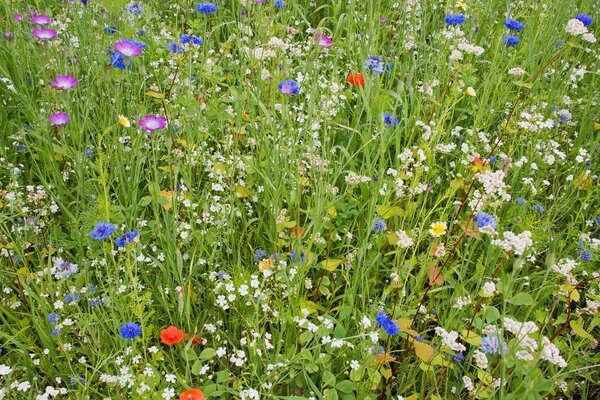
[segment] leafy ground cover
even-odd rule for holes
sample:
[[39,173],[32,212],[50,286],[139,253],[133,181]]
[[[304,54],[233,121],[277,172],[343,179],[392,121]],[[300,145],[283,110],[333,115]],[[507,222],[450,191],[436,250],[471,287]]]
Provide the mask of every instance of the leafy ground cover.
[[592,399],[600,397],[599,308],[600,200],[599,180],[600,129],[597,31],[598,1],[350,1],[232,0],[204,3],[185,1],[4,1],[0,3],[0,102],[0,399],[424,399]]

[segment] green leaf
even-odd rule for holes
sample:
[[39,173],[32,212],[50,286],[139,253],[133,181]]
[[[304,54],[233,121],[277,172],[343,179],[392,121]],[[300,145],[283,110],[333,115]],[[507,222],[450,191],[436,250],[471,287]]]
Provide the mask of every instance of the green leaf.
[[323,261],[322,260],[321,264],[325,270],[329,271],[333,271],[341,264],[343,260],[339,259],[327,259]]
[[139,206],[144,207],[148,205],[152,202],[152,197],[150,196],[145,196],[141,198],[139,202]]
[[400,216],[403,214],[403,210],[399,207],[397,206],[381,205],[377,205],[375,209],[378,214],[384,219],[388,219],[394,216]]
[[313,337],[313,333],[309,331],[305,331],[299,336],[299,340],[301,344],[304,344],[310,341]]
[[144,94],[147,96],[149,96],[158,99],[164,99],[165,97],[165,95],[164,94],[153,91],[149,91]]
[[530,89],[533,87],[533,83],[532,82],[522,81],[515,81],[514,84],[520,87],[524,87]]
[[482,340],[481,336],[477,334],[472,331],[463,330],[461,333],[461,338],[466,342],[474,346],[480,346],[482,342]]
[[491,306],[487,308],[485,318],[488,323],[492,323],[496,321],[500,318],[500,312],[496,307],[492,306]]
[[524,292],[520,292],[507,301],[514,305],[533,305],[534,301],[531,295],[527,293]]
[[582,320],[580,319],[576,321],[575,320],[571,320],[569,324],[570,326],[577,335],[584,338],[591,340],[595,339],[592,335],[585,331],[582,324]]
[[199,375],[200,371],[202,367],[202,363],[201,360],[196,360],[192,366],[191,372],[195,375]]
[[350,393],[354,391],[355,389],[355,385],[352,381],[348,380],[345,380],[340,382],[335,386],[336,390],[337,390],[343,393]]
[[215,355],[216,352],[215,349],[211,348],[205,348],[201,353],[199,356],[199,359],[202,360],[207,360],[211,358]]

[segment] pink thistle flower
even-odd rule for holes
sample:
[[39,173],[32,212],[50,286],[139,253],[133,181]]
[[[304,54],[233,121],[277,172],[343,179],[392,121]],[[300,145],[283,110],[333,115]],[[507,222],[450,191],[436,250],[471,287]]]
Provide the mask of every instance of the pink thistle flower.
[[164,129],[166,125],[166,119],[162,116],[147,115],[143,118],[138,121],[139,126],[143,128],[149,132],[156,130],[160,130]]
[[38,25],[45,25],[51,22],[51,18],[46,15],[45,15],[39,14],[41,15],[37,15],[30,19],[31,23]]
[[70,119],[69,115],[65,113],[60,112],[54,114],[49,117],[50,122],[54,125],[57,126],[66,126]]
[[114,48],[115,46],[115,51],[127,57],[132,57],[140,55],[141,51],[141,47],[130,43],[126,41],[122,41],[115,43]]
[[77,85],[78,84],[78,80],[70,75],[65,75],[67,76],[56,76],[55,80],[54,82],[50,82],[50,86],[51,86],[56,89],[63,90],[67,90]]
[[315,40],[318,46],[328,48],[332,46],[333,42],[331,38],[325,35],[315,35]]
[[36,28],[31,31],[31,32],[37,39],[41,41],[45,41],[50,40],[56,37],[57,33],[55,30],[43,28],[41,29]]

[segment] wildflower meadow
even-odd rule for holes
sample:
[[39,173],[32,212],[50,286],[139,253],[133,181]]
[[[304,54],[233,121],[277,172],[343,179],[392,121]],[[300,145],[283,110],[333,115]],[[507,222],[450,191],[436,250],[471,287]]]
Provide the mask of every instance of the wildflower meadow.
[[299,400],[600,399],[600,46],[600,1],[596,0],[451,0],[218,0],[209,3],[184,0],[1,0],[0,15],[0,399]]

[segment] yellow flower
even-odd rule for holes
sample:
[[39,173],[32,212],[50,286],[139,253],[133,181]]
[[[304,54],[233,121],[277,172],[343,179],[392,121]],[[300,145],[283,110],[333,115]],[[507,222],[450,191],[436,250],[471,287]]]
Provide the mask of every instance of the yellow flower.
[[431,228],[429,232],[432,236],[437,237],[441,236],[445,234],[447,229],[447,225],[446,222],[436,222],[431,224]]
[[472,87],[468,87],[465,92],[466,95],[469,96],[474,97],[476,96],[476,92],[475,91]]
[[468,8],[467,4],[461,1],[458,1],[455,6],[458,8],[460,8],[464,10]]
[[273,262],[269,259],[264,259],[259,262],[259,272],[264,273],[265,271],[269,271],[271,269]]
[[119,114],[118,119],[119,124],[127,128],[131,126],[130,121],[124,116]]

